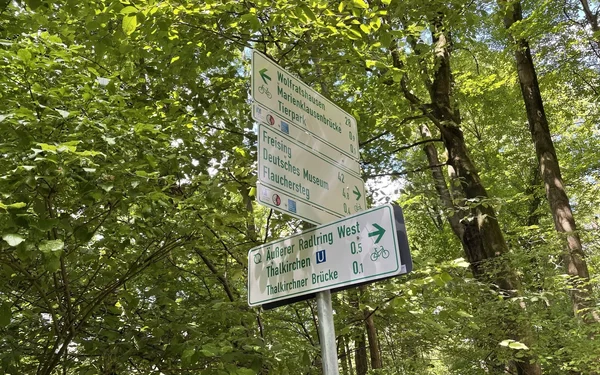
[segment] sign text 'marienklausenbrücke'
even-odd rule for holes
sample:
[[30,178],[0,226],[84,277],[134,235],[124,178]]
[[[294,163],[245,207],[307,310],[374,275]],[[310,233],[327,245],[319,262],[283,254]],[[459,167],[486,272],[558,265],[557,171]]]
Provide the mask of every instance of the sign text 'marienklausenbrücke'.
[[248,254],[248,303],[252,306],[259,305],[324,290],[380,279],[407,272],[400,256],[396,224],[392,205],[385,205],[319,226],[305,232],[265,244],[250,250]]
[[352,174],[348,173],[338,165],[311,152],[302,145],[263,124],[259,124],[258,133],[258,177],[260,182],[266,186],[282,190],[286,193],[319,209],[323,209],[339,217],[350,215],[365,209],[366,205],[365,198],[364,181]]
[[356,119],[316,91],[304,83],[262,54],[254,50],[252,54],[251,95],[255,101],[300,126],[304,128],[318,138],[357,160],[359,159],[357,126]]

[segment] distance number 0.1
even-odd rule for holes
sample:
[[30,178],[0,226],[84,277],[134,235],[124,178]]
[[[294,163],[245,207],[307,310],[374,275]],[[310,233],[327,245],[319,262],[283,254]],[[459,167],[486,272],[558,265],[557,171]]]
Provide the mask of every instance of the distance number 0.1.
[[356,276],[356,274],[364,273],[363,264],[356,261],[354,261],[352,265],[353,272]]

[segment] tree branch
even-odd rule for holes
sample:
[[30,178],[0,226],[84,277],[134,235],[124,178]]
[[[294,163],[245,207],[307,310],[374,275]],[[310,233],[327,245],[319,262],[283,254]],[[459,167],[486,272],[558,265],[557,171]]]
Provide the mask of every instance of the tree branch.
[[446,166],[448,164],[446,163],[440,163],[442,164],[432,165],[428,165],[428,166],[415,169],[411,170],[405,170],[396,172],[368,175],[364,177],[368,178],[371,178],[389,176],[400,176],[405,175],[409,173],[420,172],[430,169],[438,167]]

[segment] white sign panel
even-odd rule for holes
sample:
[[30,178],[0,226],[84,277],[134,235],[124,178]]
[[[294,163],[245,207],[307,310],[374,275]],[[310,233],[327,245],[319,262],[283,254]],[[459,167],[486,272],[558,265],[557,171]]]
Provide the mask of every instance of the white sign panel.
[[329,289],[380,279],[407,272],[401,261],[393,205],[385,205],[330,223],[316,227],[310,230],[251,249],[248,254],[248,304],[254,306]]
[[364,186],[364,181],[317,154],[313,154],[308,148],[296,142],[291,138],[271,129],[267,125],[259,124],[258,135],[258,179],[261,184],[271,188],[278,189],[303,202],[328,212],[338,217],[347,216],[363,210],[366,206]]
[[296,141],[308,147],[315,153],[337,164],[342,168],[345,168],[348,172],[360,177],[360,165],[357,160],[332,147],[328,144],[315,137],[310,133],[278,115],[274,112],[257,104],[253,104],[252,116],[255,121],[261,122],[289,136]]
[[258,198],[258,202],[263,205],[316,225],[332,221],[338,219],[339,215],[333,215],[327,211],[316,208],[287,194],[281,189],[270,188],[258,183],[257,186]]
[[271,110],[280,116],[304,128],[318,138],[357,160],[359,159],[357,126],[356,119],[316,91],[311,88],[265,56],[257,51],[252,52],[251,94],[254,100],[259,104]]

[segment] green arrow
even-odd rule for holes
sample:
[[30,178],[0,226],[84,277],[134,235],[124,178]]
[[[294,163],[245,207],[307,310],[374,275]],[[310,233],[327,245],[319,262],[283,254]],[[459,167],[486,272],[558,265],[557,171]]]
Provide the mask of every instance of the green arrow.
[[265,73],[267,72],[267,68],[264,68],[260,70],[259,73],[265,84],[267,84],[267,78],[270,82],[271,78]]
[[386,232],[384,228],[383,228],[377,224],[373,224],[373,226],[378,230],[371,232],[369,232],[368,235],[370,237],[377,236],[375,243],[376,244],[380,241],[385,232]]
[[360,199],[361,195],[359,190],[357,186],[355,186],[353,192],[356,196],[356,200],[358,201]]

